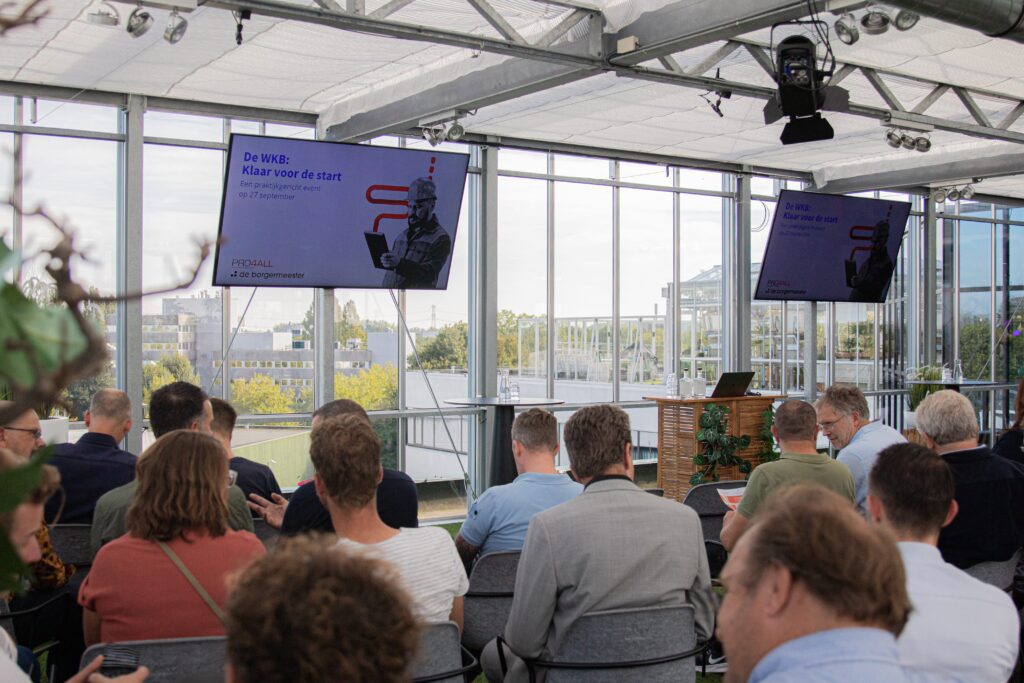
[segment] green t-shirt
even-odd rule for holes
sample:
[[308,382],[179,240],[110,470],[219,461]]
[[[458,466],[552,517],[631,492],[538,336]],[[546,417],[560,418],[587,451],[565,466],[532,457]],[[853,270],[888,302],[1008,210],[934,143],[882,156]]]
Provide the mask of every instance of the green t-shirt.
[[[120,537],[126,533],[126,514],[137,487],[137,481],[133,480],[129,483],[109,491],[98,500],[95,508],[90,539],[94,556],[103,544]],[[235,530],[254,531],[254,526],[250,512],[246,504],[245,495],[238,486],[231,486],[228,493],[228,526]]]
[[778,461],[763,464],[753,469],[737,511],[747,519],[751,519],[767,496],[779,487],[796,483],[817,483],[854,502],[855,490],[852,474],[846,465],[820,453],[812,455],[782,453]]

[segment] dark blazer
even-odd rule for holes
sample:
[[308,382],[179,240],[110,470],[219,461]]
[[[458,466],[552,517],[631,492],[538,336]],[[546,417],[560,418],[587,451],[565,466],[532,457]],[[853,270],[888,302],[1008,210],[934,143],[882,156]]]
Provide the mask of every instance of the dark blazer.
[[1022,464],[1024,464],[1024,429],[1011,429],[1004,433],[997,441],[992,450],[995,454]]
[[[137,456],[120,449],[114,438],[106,434],[87,432],[75,443],[60,444],[54,447],[54,454],[49,463],[60,471],[61,483],[66,501],[58,523],[76,523],[91,524],[96,501],[107,492],[134,480]],[[45,508],[45,519],[52,523],[61,504],[61,496],[57,494],[50,499]]]
[[[384,523],[394,528],[418,528],[418,496],[415,484],[409,476],[402,472],[385,468],[383,472],[383,478],[377,489],[377,505],[378,513]],[[334,528],[328,512],[317,496],[314,483],[310,481],[300,486],[294,493],[286,510],[281,530],[283,535],[294,535],[310,531],[320,531],[333,532]]]
[[959,568],[963,569],[985,561],[1006,561],[1024,544],[1024,465],[994,455],[986,445],[981,447],[942,454],[943,459],[952,467],[955,481],[955,497],[960,510],[950,525],[941,530],[938,547],[944,559]]

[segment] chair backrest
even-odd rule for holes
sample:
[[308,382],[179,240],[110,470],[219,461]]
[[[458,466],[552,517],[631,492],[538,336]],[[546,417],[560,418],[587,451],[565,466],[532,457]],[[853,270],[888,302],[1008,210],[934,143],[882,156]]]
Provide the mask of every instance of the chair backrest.
[[50,527],[50,538],[58,555],[63,562],[74,564],[79,567],[83,567],[91,565],[94,559],[90,538],[92,528],[90,524],[58,524]]
[[505,626],[510,612],[520,551],[506,551],[486,554],[478,559],[471,572],[469,580],[469,588],[464,601],[464,630],[462,638],[463,645],[472,652],[479,653],[489,641],[504,633]]
[[[603,611],[587,614],[570,625],[551,661],[564,662],[606,664],[614,662],[635,662],[669,656],[691,650],[695,647],[694,608],[690,605],[680,605]],[[694,656],[654,665],[624,668],[570,669],[548,669],[547,680],[552,683],[616,683],[623,680],[640,680],[652,682],[694,683],[696,670]]]
[[270,526],[262,519],[254,519],[253,521],[255,534],[263,544],[267,550],[273,549],[280,537],[280,531]]
[[1010,559],[999,562],[983,562],[964,569],[966,573],[979,580],[1004,590],[1009,590],[1013,585],[1016,567],[1021,558],[1022,551],[1018,549]]
[[462,683],[464,667],[463,660],[463,651],[460,645],[458,626],[453,622],[443,622],[424,625],[421,633],[417,655],[410,669],[411,679],[414,683],[430,681],[437,681],[443,683]]
[[[226,637],[211,637],[119,642],[116,646],[131,648],[139,653],[139,665],[148,667],[150,671],[147,683],[221,683],[224,677]],[[103,654],[107,644],[98,644],[89,647],[83,655],[81,662],[82,667],[97,656]]]
[[742,480],[731,480],[701,484],[690,489],[684,498],[683,504],[688,505],[696,511],[700,519],[703,533],[705,540],[720,541],[720,535],[724,516],[729,509],[721,500],[718,490],[744,487],[747,482]]

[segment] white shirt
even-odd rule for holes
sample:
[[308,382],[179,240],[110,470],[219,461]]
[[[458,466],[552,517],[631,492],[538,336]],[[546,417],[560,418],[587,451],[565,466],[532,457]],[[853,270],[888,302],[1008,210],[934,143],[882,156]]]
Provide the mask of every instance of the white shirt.
[[443,528],[438,527],[402,528],[396,536],[376,544],[361,544],[342,537],[337,544],[342,547],[363,549],[367,555],[389,562],[398,569],[404,587],[410,594],[416,604],[420,618],[428,622],[442,622],[448,620],[455,597],[464,595],[468,589],[468,579],[452,538]]
[[907,624],[897,642],[901,664],[910,668],[949,675],[973,683],[1006,683],[1011,673],[1017,657],[1019,631],[1019,616],[1010,597],[998,588],[981,582],[943,560],[937,548],[928,544],[913,542],[899,542],[899,547],[906,570],[909,596],[914,607]]
[[29,676],[22,671],[18,666],[16,661],[17,655],[15,644],[5,630],[0,627],[0,681],[7,683],[31,683]]

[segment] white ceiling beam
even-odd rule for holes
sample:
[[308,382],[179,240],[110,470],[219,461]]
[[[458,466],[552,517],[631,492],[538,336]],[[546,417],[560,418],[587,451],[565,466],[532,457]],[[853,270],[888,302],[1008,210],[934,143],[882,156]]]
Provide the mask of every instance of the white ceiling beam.
[[506,19],[485,0],[467,0],[468,3],[496,30],[507,40],[516,43],[523,44],[527,44],[527,42]]
[[401,9],[412,3],[415,0],[391,0],[366,16],[372,19],[385,19]]

